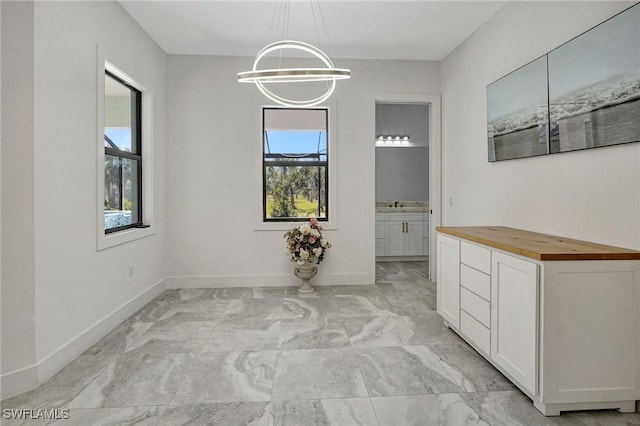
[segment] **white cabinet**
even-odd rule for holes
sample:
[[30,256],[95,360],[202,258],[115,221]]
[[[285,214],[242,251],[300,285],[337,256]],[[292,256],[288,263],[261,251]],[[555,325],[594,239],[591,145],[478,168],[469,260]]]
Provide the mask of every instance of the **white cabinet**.
[[387,240],[386,254],[389,256],[405,256],[405,222],[397,221],[388,221],[387,224]]
[[423,245],[423,251],[425,255],[430,255],[429,236],[430,231],[429,224],[429,213],[426,213],[424,219],[424,224]]
[[405,222],[405,255],[410,256],[418,256],[425,255],[424,246],[424,229],[425,225],[423,220],[417,221],[409,221]]
[[375,255],[378,256],[386,256],[386,214],[376,214],[376,218],[375,233],[376,238]]
[[491,327],[491,358],[529,391],[534,394],[537,392],[537,370],[536,366],[538,310],[538,265],[515,257],[498,252],[494,252],[492,258],[491,292],[492,296]]
[[387,221],[387,247],[386,252],[388,256],[420,256],[424,255],[424,220],[402,220],[407,217],[404,215],[395,214]]
[[540,366],[542,378],[540,382],[541,401],[535,405],[548,415],[557,414],[572,402],[606,401],[609,405],[599,408],[618,408],[625,413],[635,411],[635,400],[640,400],[640,293],[638,261],[617,261],[576,262],[570,261],[545,262],[540,279]]
[[420,213],[391,213],[387,215],[387,237],[386,256],[421,256],[425,255],[424,248],[424,231],[426,214]]
[[[555,237],[498,227],[475,227],[470,231],[466,228],[439,228],[437,236],[437,310],[447,324],[532,399],[535,407],[545,415],[559,415],[561,411],[615,408],[622,412],[636,411],[636,400],[640,400],[640,252]],[[472,233],[468,240],[464,232]],[[484,245],[480,238],[488,238]],[[530,237],[530,246],[524,241]]]
[[456,239],[450,238],[439,234],[437,237],[437,311],[451,327],[459,328],[460,320],[460,242]]
[[428,221],[426,213],[390,213],[386,214],[376,214],[376,256],[423,256],[428,254],[428,240],[425,236],[428,228]]

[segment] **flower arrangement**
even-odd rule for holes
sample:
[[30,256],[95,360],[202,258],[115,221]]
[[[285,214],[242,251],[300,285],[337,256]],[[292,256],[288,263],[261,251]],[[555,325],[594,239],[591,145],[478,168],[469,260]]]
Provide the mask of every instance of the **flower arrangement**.
[[320,264],[323,261],[326,251],[331,245],[327,240],[322,237],[322,229],[316,218],[311,218],[310,222],[301,225],[288,231],[284,234],[285,244],[285,251],[290,256],[290,260],[301,266],[306,263]]

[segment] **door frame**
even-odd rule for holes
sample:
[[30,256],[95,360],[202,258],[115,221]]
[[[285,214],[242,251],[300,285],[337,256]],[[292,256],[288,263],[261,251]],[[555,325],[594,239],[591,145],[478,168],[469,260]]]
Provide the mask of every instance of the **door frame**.
[[[373,186],[373,208],[375,212],[375,112],[376,102],[418,104],[429,104],[429,114],[427,118],[429,122],[429,143],[428,147],[429,155],[429,266],[428,277],[435,283],[437,274],[436,255],[436,227],[441,226],[442,220],[442,139],[441,108],[441,94],[421,93],[423,94],[378,94],[371,96],[370,101],[373,127],[368,134],[373,136],[369,138],[372,153],[371,157]],[[372,262],[375,277],[375,252],[374,250]],[[373,228],[375,233],[375,222]]]

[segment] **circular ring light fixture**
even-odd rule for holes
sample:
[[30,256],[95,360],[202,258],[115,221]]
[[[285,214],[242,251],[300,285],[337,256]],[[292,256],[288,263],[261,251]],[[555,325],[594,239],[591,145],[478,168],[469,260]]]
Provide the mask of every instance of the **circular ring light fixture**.
[[[259,52],[255,60],[251,71],[238,73],[237,77],[239,82],[255,83],[258,89],[269,99],[283,106],[302,107],[316,106],[329,98],[335,89],[336,80],[350,78],[350,70],[336,68],[328,56],[319,49],[312,45],[294,40],[281,40],[268,45]],[[291,49],[303,51],[312,55],[319,59],[325,64],[327,68],[290,68],[268,69],[258,69],[259,62],[269,53],[285,49]],[[312,82],[327,81],[331,82],[326,92],[317,98],[299,101],[285,98],[277,95],[264,86],[269,83],[287,83]]]

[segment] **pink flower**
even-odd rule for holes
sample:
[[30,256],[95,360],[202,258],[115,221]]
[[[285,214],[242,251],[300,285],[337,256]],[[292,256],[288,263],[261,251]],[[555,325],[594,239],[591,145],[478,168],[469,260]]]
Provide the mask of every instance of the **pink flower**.
[[311,244],[315,243],[316,239],[315,237],[309,237],[308,239],[308,243]]
[[312,227],[318,225],[318,220],[314,217],[313,216],[310,220],[310,224]]

